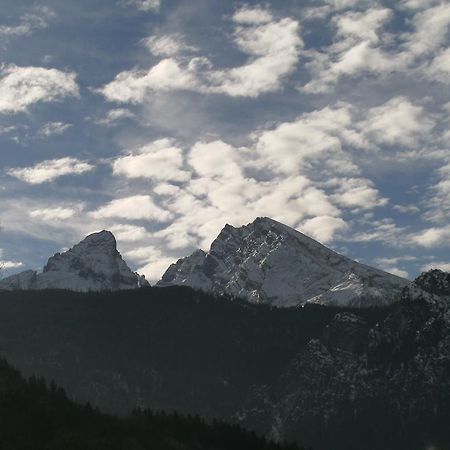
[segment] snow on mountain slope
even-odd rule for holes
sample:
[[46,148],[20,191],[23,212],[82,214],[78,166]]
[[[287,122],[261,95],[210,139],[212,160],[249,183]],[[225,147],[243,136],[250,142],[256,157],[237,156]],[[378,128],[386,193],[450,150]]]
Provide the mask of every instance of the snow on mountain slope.
[[41,274],[30,270],[0,280],[0,289],[12,290],[17,289],[42,289],[55,288],[86,292],[91,291],[114,290],[137,288],[148,284],[145,277],[131,271],[117,250],[115,237],[110,231],[102,231],[90,235],[69,250],[63,253],[57,253],[49,259]]
[[225,293],[246,298],[252,302],[269,304],[284,307],[295,306],[308,302],[359,306],[389,304],[396,299],[404,286],[408,285],[408,280],[356,262],[329,249],[312,239],[289,227],[269,218],[257,218],[253,223],[237,229],[227,224],[212,244],[209,252],[198,250],[188,257],[181,259],[170,266],[157,285],[161,286],[178,285],[186,285],[199,289],[216,293]]

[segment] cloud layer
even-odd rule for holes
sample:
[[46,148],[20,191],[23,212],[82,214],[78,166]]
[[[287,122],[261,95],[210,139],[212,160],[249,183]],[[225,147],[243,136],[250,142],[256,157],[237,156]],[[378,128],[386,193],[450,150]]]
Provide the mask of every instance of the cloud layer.
[[[152,280],[157,279],[169,263],[199,247],[206,249],[226,222],[238,226],[264,215],[280,220],[357,259],[401,275],[413,276],[426,266],[448,267],[450,200],[450,91],[450,6],[439,0],[402,0],[398,2],[355,0],[318,0],[299,7],[298,2],[255,2],[191,1],[123,0],[90,4],[82,0],[74,7],[65,0],[53,3],[53,8],[8,6],[0,25],[2,60],[0,71],[0,195],[3,261],[25,261],[24,268],[40,266],[38,255],[48,255],[94,231],[110,228],[117,236],[122,254]],[[95,18],[95,29],[86,23],[86,15]]]

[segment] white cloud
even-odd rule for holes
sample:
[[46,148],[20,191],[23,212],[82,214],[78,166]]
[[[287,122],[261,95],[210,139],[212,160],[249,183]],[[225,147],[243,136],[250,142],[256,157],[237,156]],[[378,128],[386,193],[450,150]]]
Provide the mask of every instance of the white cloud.
[[52,208],[34,209],[29,212],[29,216],[32,218],[37,218],[41,220],[49,222],[52,221],[63,221],[73,217],[78,211],[79,213],[80,208],[62,207],[54,207]]
[[162,139],[141,147],[137,153],[120,157],[113,162],[113,172],[117,175],[122,175],[131,178],[146,178],[163,181],[186,181],[190,176],[189,172],[183,170],[183,152],[181,148],[176,147],[172,141],[168,139]]
[[96,167],[87,162],[74,158],[66,157],[59,159],[47,160],[37,164],[35,166],[23,168],[14,168],[7,170],[7,174],[30,184],[39,184],[52,181],[60,177],[67,175],[76,175],[91,171]]
[[448,219],[450,215],[450,165],[449,156],[447,156],[447,161],[443,162],[443,166],[437,170],[437,176],[439,177],[439,181],[431,187],[431,197],[428,201],[427,205],[428,209],[427,218],[433,221],[433,222],[448,223]]
[[117,124],[120,121],[126,119],[134,118],[136,116],[130,110],[123,108],[115,108],[107,112],[106,116],[96,122],[102,125],[109,126]]
[[232,96],[256,97],[263,93],[279,90],[283,80],[296,66],[299,56],[299,49],[304,45],[298,34],[299,23],[291,18],[285,18],[278,21],[270,22],[258,25],[251,24],[247,21],[247,26],[242,25],[238,27],[235,33],[235,42],[241,51],[252,56],[251,60],[243,66],[225,70],[211,71],[208,75],[210,85],[206,90],[212,92],[221,93]]
[[11,133],[17,129],[17,127],[12,125],[10,126],[0,126],[0,135],[3,134],[7,134]]
[[407,243],[407,234],[408,228],[399,226],[390,218],[385,218],[380,220],[370,220],[363,225],[369,225],[365,231],[354,233],[346,237],[346,240],[353,242],[381,242],[387,244],[392,247],[404,247]]
[[361,12],[347,12],[336,15],[331,22],[335,27],[334,43],[322,51],[313,50],[309,52],[311,61],[307,65],[312,74],[312,80],[301,88],[304,92],[313,93],[319,93],[328,91],[344,76],[353,76],[369,72],[382,73],[394,70],[401,62],[399,58],[395,58],[383,49],[383,38],[387,38],[387,34],[383,32],[383,28],[392,18],[393,14],[391,10],[386,8],[371,8]]
[[1,270],[6,269],[4,270],[10,269],[14,269],[22,267],[24,264],[21,262],[10,261],[4,260],[6,261],[0,260],[0,268]]
[[170,212],[158,206],[149,195],[135,195],[133,196],[116,199],[101,207],[97,210],[90,213],[90,216],[97,219],[112,218],[120,218],[132,220],[150,220],[158,222],[164,222],[171,219],[173,217]]
[[[138,273],[145,274],[147,280],[151,282],[155,282],[159,280],[161,276],[173,262],[173,258],[168,257],[162,254],[159,249],[152,247],[146,247],[138,250],[140,258],[144,261],[138,269]],[[136,258],[136,253],[129,252],[126,254],[132,258]]]
[[335,180],[331,180],[336,182],[337,187],[336,192],[333,196],[334,201],[338,204],[349,208],[366,209],[372,209],[376,207],[385,205],[387,202],[387,198],[380,198],[380,194],[378,190],[373,187],[373,183],[366,179],[360,178],[343,178]]
[[13,65],[9,65],[0,69],[0,113],[14,113],[27,111],[30,106],[39,102],[52,102],[59,101],[68,96],[79,96],[79,90],[75,80],[77,74],[69,72],[65,72],[55,69],[49,69],[38,67],[21,67]]
[[364,0],[325,0],[325,3],[327,3],[333,7],[335,9],[344,9],[356,6],[366,3]]
[[405,214],[413,214],[418,213],[420,212],[420,208],[418,208],[418,206],[410,204],[411,205],[395,205],[394,204],[393,209]]
[[419,258],[418,257],[410,255],[401,255],[403,256],[393,257],[389,257],[377,258],[375,261],[376,264],[387,266],[393,266],[405,261],[415,261]]
[[202,59],[193,58],[187,66],[182,64],[171,58],[164,59],[147,71],[132,70],[119,73],[114,80],[98,91],[104,95],[108,101],[127,103],[141,103],[146,99],[148,94],[152,91],[189,90],[200,90],[196,72]]
[[410,277],[409,272],[399,267],[402,263],[406,262],[417,261],[418,257],[410,255],[404,255],[397,257],[390,257],[378,258],[374,261],[376,266],[385,271],[404,278],[409,279]]
[[447,48],[436,55],[428,67],[425,72],[429,78],[439,81],[445,84],[450,84],[450,48]]
[[441,246],[448,246],[450,242],[450,226],[445,226],[441,227],[432,227],[411,236],[411,241],[423,247],[429,248]]
[[402,6],[412,10],[425,9],[440,3],[442,1],[440,0],[401,0],[400,4]]
[[239,24],[254,25],[258,25],[270,22],[273,20],[272,14],[266,9],[258,7],[251,7],[246,6],[241,8],[234,13],[233,17],[233,21]]
[[399,144],[404,146],[415,147],[420,143],[421,138],[429,132],[433,128],[433,123],[427,116],[422,106],[413,105],[406,97],[394,97],[386,103],[379,107],[372,108],[367,115],[367,120],[360,124],[361,131],[373,138],[376,143],[394,145]]
[[342,141],[346,140],[349,135],[348,131],[351,126],[352,116],[349,106],[345,105],[337,108],[330,107],[304,114],[294,121],[281,124],[271,130],[264,130],[257,135],[256,149],[262,158],[267,167],[279,173],[294,174],[307,169],[316,164],[321,165],[331,163],[338,169],[339,163],[342,159],[346,162],[343,166],[345,173],[354,173],[356,169],[342,150]]
[[435,6],[416,13],[412,21],[415,31],[408,37],[408,41],[405,45],[407,52],[415,57],[422,56],[434,51],[447,41],[450,24],[450,4],[446,3],[442,3]]
[[148,237],[148,233],[145,227],[127,224],[115,224],[111,226],[110,225],[109,230],[114,233],[118,241],[129,242],[134,242],[144,240]]
[[217,176],[228,178],[239,178],[243,175],[239,166],[239,159],[238,150],[222,141],[215,141],[207,143],[199,142],[195,144],[189,153],[188,161],[198,175],[205,177],[213,178]]
[[150,52],[156,56],[167,57],[175,56],[180,53],[189,52],[193,52],[198,50],[196,47],[188,45],[183,41],[183,36],[175,34],[174,35],[152,36],[147,38],[142,41],[145,46]]
[[73,125],[70,124],[61,122],[49,122],[44,125],[38,133],[42,136],[48,137],[54,135],[60,135],[62,134]]
[[284,79],[294,68],[298,60],[299,50],[303,44],[298,34],[298,22],[288,17],[277,21],[265,21],[271,14],[259,8],[253,9],[239,9],[233,17],[236,27],[234,42],[243,53],[249,55],[248,61],[241,66],[218,70],[213,68],[211,63],[206,57],[195,57],[190,59],[174,57],[181,51],[191,50],[174,37],[152,38],[146,42],[151,51],[167,57],[148,70],[132,70],[119,73],[114,80],[97,91],[103,94],[109,101],[139,103],[144,102],[152,91],[190,90],[205,93],[213,93],[239,97],[256,97],[263,93],[279,90]]
[[401,269],[397,267],[389,267],[384,270],[386,271],[393,274],[406,279],[410,278],[410,277],[409,273],[405,270]]
[[393,16],[392,10],[385,8],[373,8],[362,12],[348,12],[344,14],[336,16],[334,20],[337,28],[336,36],[341,37],[359,39],[377,44],[380,40],[378,32]]
[[132,6],[135,6],[138,10],[146,12],[153,11],[158,11],[160,7],[161,1],[162,0],[125,0],[125,3]]
[[326,243],[334,239],[336,234],[340,232],[348,230],[349,226],[343,219],[337,217],[323,216],[317,216],[302,223],[299,227],[300,230],[305,233],[323,243]]
[[428,271],[434,269],[439,269],[445,272],[450,272],[450,262],[434,261],[435,262],[428,263],[421,268],[422,271]]
[[413,12],[413,17],[404,20],[413,30],[406,32],[387,31],[386,26],[394,16],[394,11],[387,8],[374,7],[359,11],[338,12],[334,7],[334,15],[329,23],[334,26],[334,36],[333,43],[319,51],[315,49],[308,51],[310,60],[307,66],[311,74],[311,80],[299,89],[305,92],[318,94],[330,91],[343,78],[360,78],[367,74],[380,79],[394,73],[404,73],[406,77],[428,78],[448,84],[449,76],[449,59],[446,49],[448,45],[448,33],[450,25],[450,5],[442,2],[422,1],[402,2],[401,7],[406,7]]
[[48,26],[48,22],[56,16],[55,12],[48,7],[44,6],[35,6],[30,8],[29,12],[26,13],[21,16],[18,24],[10,26],[4,25],[0,25],[0,36],[4,38],[27,35],[31,34],[33,31],[46,28]]

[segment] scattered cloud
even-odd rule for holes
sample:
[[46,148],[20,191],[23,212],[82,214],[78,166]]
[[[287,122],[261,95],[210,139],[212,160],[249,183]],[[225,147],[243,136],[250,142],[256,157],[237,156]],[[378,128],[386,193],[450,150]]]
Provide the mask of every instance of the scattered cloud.
[[323,243],[326,243],[335,239],[337,233],[348,230],[349,228],[348,224],[341,218],[328,216],[316,216],[315,218],[309,219],[300,225],[299,228],[301,231]]
[[266,9],[260,7],[256,7],[250,8],[244,6],[236,11],[233,17],[233,20],[235,23],[249,25],[259,25],[271,22],[273,19],[272,14]]
[[[173,262],[173,259],[162,254],[161,251],[153,247],[149,247],[140,249],[140,254],[145,258],[146,264],[138,268],[138,273],[145,274],[147,279],[151,282],[155,282],[159,280],[161,276]],[[129,253],[130,258],[134,256]],[[144,256],[144,250],[147,255]]]
[[447,225],[442,227],[432,227],[411,236],[411,241],[416,244],[423,247],[430,248],[437,247],[448,246],[450,242],[450,226]]
[[22,262],[18,262],[5,260],[0,260],[0,269],[6,269],[4,270],[10,269],[14,269],[22,267],[24,265]]
[[310,61],[307,65],[312,74],[312,80],[301,88],[304,92],[313,93],[320,93],[328,91],[344,76],[355,76],[362,73],[372,72],[377,73],[389,72],[395,69],[399,62],[391,57],[383,47],[383,28],[393,17],[392,11],[387,8],[371,8],[361,12],[350,11],[335,15],[330,23],[334,26],[334,42],[322,51],[314,50],[309,52]]
[[14,65],[0,67],[0,113],[11,113],[26,112],[31,105],[40,102],[46,102],[44,103],[59,101],[69,96],[79,96],[79,89],[76,80],[76,74],[71,72],[65,72],[55,69],[50,69],[39,67],[21,67]]
[[446,272],[450,272],[450,262],[434,261],[435,262],[428,263],[420,268],[423,272],[434,269],[439,269]]
[[391,247],[404,247],[408,242],[407,236],[408,228],[399,226],[390,218],[385,218],[380,220],[370,220],[364,225],[369,225],[365,231],[353,233],[350,235],[345,237],[345,240],[352,242],[380,242],[388,245]]
[[410,278],[410,277],[409,273],[405,270],[401,269],[397,267],[389,267],[385,269],[388,272],[403,278],[407,278],[406,279]]
[[80,211],[80,208],[58,207],[49,208],[35,209],[29,212],[29,216],[32,218],[36,218],[47,222],[54,221],[63,221],[72,218],[76,213]]
[[132,6],[134,6],[139,10],[144,12],[157,11],[159,10],[161,2],[161,0],[125,0],[125,4]]
[[145,227],[127,224],[115,224],[109,227],[110,231],[114,233],[118,241],[129,242],[134,242],[144,240],[148,237],[148,232]]
[[164,222],[172,218],[172,214],[168,211],[163,209],[157,205],[149,195],[137,195],[133,196],[113,200],[97,210],[90,213],[91,217],[99,219],[110,218],[116,218],[134,220],[143,220],[145,219],[157,222]]
[[11,125],[9,126],[0,126],[0,135],[4,134],[8,134],[13,132],[16,131],[17,127],[15,125]]
[[174,142],[168,139],[161,139],[140,148],[137,152],[120,157],[113,162],[113,173],[117,175],[122,175],[128,178],[146,178],[163,181],[186,181],[190,176],[189,172],[183,170],[183,151],[179,148],[175,146]]
[[231,17],[236,27],[233,37],[234,43],[243,53],[249,56],[248,62],[240,66],[224,69],[215,69],[211,61],[202,55],[189,58],[176,58],[177,54],[183,50],[193,51],[192,47],[182,43],[179,37],[169,36],[148,38],[144,42],[153,53],[167,57],[148,70],[135,69],[119,73],[114,80],[98,90],[109,101],[128,103],[142,103],[155,91],[163,91],[185,90],[206,93],[223,94],[234,97],[257,97],[262,94],[279,90],[285,77],[294,69],[299,57],[299,51],[303,44],[298,32],[299,28],[298,22],[290,18],[275,20],[267,10],[247,8],[241,8]]
[[47,160],[37,164],[35,166],[22,168],[12,168],[7,170],[7,174],[27,183],[32,184],[39,184],[52,181],[60,177],[67,175],[77,175],[94,170],[94,166],[87,162],[74,158],[66,157],[59,159]]
[[396,257],[388,257],[378,258],[374,260],[374,265],[385,271],[401,277],[409,279],[410,275],[408,271],[403,269],[399,266],[406,264],[405,263],[417,261],[419,257],[410,255],[403,255]]
[[[395,16],[394,10],[377,6],[366,8],[361,11],[339,11],[339,8],[333,8],[335,13],[329,22],[333,38],[333,44],[320,49],[312,49],[307,52],[309,60],[307,66],[311,75],[311,80],[299,88],[304,92],[318,94],[331,91],[342,78],[362,78],[367,75],[378,77],[385,77],[395,73],[402,73],[409,77],[413,74],[419,78],[428,78],[444,83],[449,83],[449,55],[446,47],[448,31],[450,26],[450,5],[439,2],[426,2],[409,1],[402,4],[414,15],[403,20],[412,30],[401,33],[395,33],[387,29]],[[330,9],[323,11],[321,17],[324,18],[330,13]],[[309,18],[315,18],[312,10]]]
[[124,108],[117,108],[108,111],[105,117],[102,118],[97,121],[98,124],[107,126],[118,125],[119,122],[125,119],[130,119],[135,117],[135,114],[129,110]]
[[43,137],[49,137],[55,135],[60,135],[62,134],[72,126],[72,124],[65,123],[61,122],[51,122],[44,124],[44,125],[39,132],[39,135]]
[[43,29],[47,27],[50,20],[54,19],[56,16],[55,12],[50,8],[46,6],[34,6],[29,9],[29,11],[21,16],[18,23],[14,25],[0,25],[0,37],[4,38],[30,35],[34,30]]
[[426,114],[422,106],[414,105],[406,97],[394,97],[381,106],[372,108],[367,116],[367,120],[363,121],[359,127],[378,144],[397,145],[407,146],[411,148],[419,145],[422,137],[428,133],[433,128],[433,122]]
[[401,213],[406,214],[415,214],[420,212],[420,208],[418,206],[410,204],[411,205],[395,205],[394,204],[393,209]]
[[446,49],[441,51],[436,55],[427,68],[425,72],[430,79],[438,81],[444,84],[450,84],[450,48]]
[[172,34],[174,35],[152,36],[144,39],[142,42],[144,45],[153,55],[163,57],[171,57],[177,55],[181,53],[190,52],[197,52],[198,50],[196,47],[186,44],[182,36],[178,34]]
[[[347,207],[364,210],[386,205],[389,199],[381,198],[378,190],[373,187],[373,183],[369,180],[362,178],[343,178],[335,180],[337,191],[333,196],[333,198],[337,204]],[[330,180],[332,184],[334,180]]]

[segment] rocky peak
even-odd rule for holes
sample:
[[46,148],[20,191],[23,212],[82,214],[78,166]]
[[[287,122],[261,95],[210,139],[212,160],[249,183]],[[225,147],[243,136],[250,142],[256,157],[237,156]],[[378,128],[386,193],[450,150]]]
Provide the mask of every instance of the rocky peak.
[[278,306],[294,306],[310,301],[319,303],[362,306],[376,304],[385,304],[394,301],[408,281],[373,268],[358,263],[329,249],[316,241],[281,223],[266,217],[258,217],[253,223],[237,228],[227,224],[212,243],[209,252],[198,251],[170,266],[158,284],[159,286],[176,285],[186,285],[199,289],[220,294],[224,293],[245,298],[256,303],[266,303]]
[[50,258],[41,273],[29,271],[6,278],[0,282],[0,289],[48,289],[52,288],[67,289],[77,291],[96,291],[130,289],[148,285],[145,277],[131,271],[117,249],[116,239],[111,232],[104,230],[97,233],[93,233],[65,252],[56,254]]
[[418,277],[413,281],[417,286],[427,292],[433,294],[440,296],[450,296],[450,273],[444,272],[438,269],[434,269],[424,272]]

